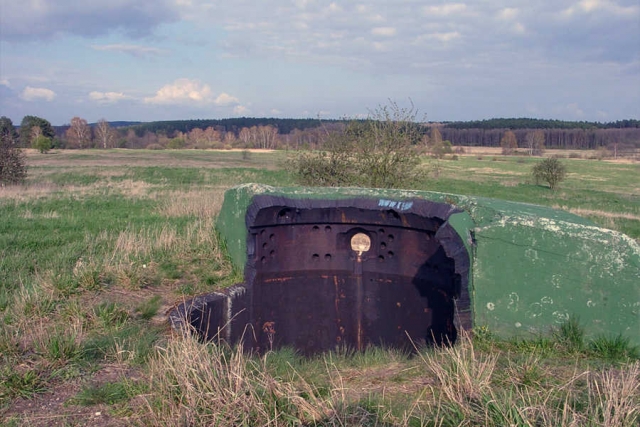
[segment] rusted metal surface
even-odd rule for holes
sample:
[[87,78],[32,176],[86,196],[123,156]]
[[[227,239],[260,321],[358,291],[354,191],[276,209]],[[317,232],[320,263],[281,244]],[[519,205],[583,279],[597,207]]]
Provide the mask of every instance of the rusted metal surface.
[[[468,312],[468,295],[465,282],[469,268],[467,251],[456,234],[447,229],[446,218],[455,210],[450,205],[420,201],[395,206],[405,210],[390,209],[380,201],[365,199],[333,201],[311,200],[293,200],[259,195],[247,213],[248,240],[247,245],[248,259],[245,271],[245,284],[232,288],[225,298],[211,297],[195,310],[191,323],[199,330],[206,328],[205,338],[221,337],[233,343],[242,340],[247,349],[266,351],[283,346],[290,346],[305,354],[309,354],[344,347],[361,350],[370,345],[382,345],[411,349],[414,345],[455,341],[456,335],[454,298]],[[468,327],[464,317],[456,319],[461,327]]]
[[454,310],[453,299],[460,296],[460,275],[456,273],[454,260],[447,255],[436,235],[446,218],[398,212],[392,209],[367,209],[352,207],[301,208],[289,205],[260,208],[249,226],[249,263],[253,297],[252,314],[254,330],[267,323],[275,325],[277,334],[258,333],[250,344],[259,350],[282,346],[292,346],[305,353],[312,353],[342,346],[363,349],[369,345],[383,345],[411,348],[415,343],[455,341]]

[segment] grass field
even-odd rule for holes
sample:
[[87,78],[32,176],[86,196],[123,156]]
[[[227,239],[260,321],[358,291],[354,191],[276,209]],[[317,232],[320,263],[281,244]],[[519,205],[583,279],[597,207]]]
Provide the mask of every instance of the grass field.
[[[227,261],[213,228],[225,188],[248,181],[276,185],[295,185],[292,177],[283,168],[286,152],[206,151],[89,150],[85,151],[28,152],[28,182],[23,186],[0,189],[0,424],[14,426],[131,425],[470,425],[637,425],[640,420],[640,369],[638,351],[621,337],[585,342],[575,322],[528,341],[502,341],[483,328],[454,348],[420,351],[413,356],[375,347],[362,354],[333,353],[306,360],[287,349],[252,358],[236,350],[208,345],[170,333],[166,320],[166,311],[189,296],[228,286],[242,279]],[[418,189],[491,197],[561,207],[640,240],[640,163],[565,159],[569,175],[555,192],[531,182],[530,168],[538,159],[502,156],[489,152],[464,154],[457,160],[424,159]]]

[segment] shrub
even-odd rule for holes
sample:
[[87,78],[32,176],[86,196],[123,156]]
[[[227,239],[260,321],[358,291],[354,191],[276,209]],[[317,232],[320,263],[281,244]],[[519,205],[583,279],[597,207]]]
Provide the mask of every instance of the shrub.
[[433,157],[440,159],[444,158],[445,155],[453,153],[451,141],[445,140],[445,141],[441,141],[434,144],[429,148],[431,152]]
[[0,185],[17,184],[24,182],[27,174],[27,168],[24,153],[14,145],[10,137],[6,135],[2,135],[2,139],[0,141]]
[[41,135],[37,137],[32,141],[32,148],[39,150],[40,153],[45,154],[52,148],[52,143],[51,139],[43,135]]
[[422,137],[422,129],[414,122],[415,116],[414,108],[399,108],[394,102],[388,107],[378,107],[367,120],[353,120],[347,124],[344,130],[328,133],[323,150],[318,152],[304,152],[288,160],[287,165],[296,177],[298,182],[304,185],[329,186],[359,186],[385,188],[399,188],[411,185],[416,175],[416,168],[419,163],[416,146]]
[[595,159],[600,160],[607,158],[612,157],[612,156],[611,152],[607,149],[607,147],[602,146],[597,148],[594,157]]
[[180,138],[172,138],[167,144],[167,148],[170,149],[179,149],[184,148],[186,144],[185,143],[184,139]]
[[564,180],[566,176],[566,167],[557,157],[550,157],[552,158],[547,158],[536,164],[532,169],[532,175],[537,185],[541,181],[546,182],[552,190],[556,188],[558,184]]

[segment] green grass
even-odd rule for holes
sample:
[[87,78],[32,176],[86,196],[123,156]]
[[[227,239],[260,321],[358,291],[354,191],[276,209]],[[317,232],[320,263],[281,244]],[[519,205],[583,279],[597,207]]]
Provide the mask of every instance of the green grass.
[[580,323],[578,318],[574,316],[570,316],[568,320],[564,322],[557,328],[555,330],[553,334],[555,339],[559,345],[563,346],[568,352],[579,352],[583,350],[585,345],[584,342],[584,330]]
[[124,378],[123,380],[115,382],[111,382],[95,385],[92,384],[84,386],[85,387],[66,403],[71,404],[85,406],[91,406],[100,404],[113,405],[129,401],[133,397],[149,390],[144,385],[135,383]]
[[629,338],[621,335],[617,335],[612,337],[600,336],[591,341],[588,348],[590,355],[607,360],[608,361],[615,362],[640,359],[640,350],[638,347],[631,344]]
[[[637,412],[629,412],[629,400],[639,408],[638,389],[626,390],[638,363],[639,351],[623,336],[584,338],[579,322],[563,324],[556,332],[527,339],[499,340],[487,329],[477,328],[473,341],[456,354],[443,349],[407,354],[391,349],[371,348],[360,354],[343,350],[308,359],[287,348],[255,358],[172,335],[166,323],[157,323],[166,310],[189,296],[224,288],[242,280],[241,274],[231,267],[213,227],[225,188],[249,181],[281,186],[295,185],[293,179],[281,166],[287,153],[253,153],[182,150],[88,150],[29,156],[28,184],[18,189],[0,188],[0,357],[0,416],[25,425],[38,423],[11,413],[19,399],[48,399],[55,388],[85,383],[70,405],[107,405],[113,417],[123,424],[174,425],[188,421],[194,426],[214,423],[217,408],[224,408],[230,415],[272,418],[283,425],[447,425],[465,422],[478,425],[534,424],[546,419],[563,424],[563,411],[579,421],[594,419],[590,425],[608,425],[610,414],[629,414],[622,424],[637,421]],[[574,209],[601,225],[614,228],[640,239],[640,197],[637,183],[638,165],[566,159],[569,175],[556,192],[533,183],[528,172],[538,159],[461,156],[458,161],[439,161],[439,175],[434,177],[431,159],[416,188],[505,199]],[[141,379],[94,383],[91,376],[104,369],[135,370]],[[477,370],[495,355],[495,368],[486,379]],[[223,407],[213,396],[227,396]],[[615,386],[629,394],[615,396]],[[461,372],[468,383],[455,382]],[[614,401],[621,405],[617,409],[605,406]],[[465,394],[471,384],[477,392]]]
[[[635,238],[640,240],[640,178],[640,165],[569,159],[561,159],[567,166],[568,176],[553,192],[546,186],[534,184],[530,169],[540,159],[517,157],[498,157],[501,161],[482,160],[469,156],[464,156],[458,161],[443,160],[439,161],[426,160],[423,166],[425,171],[417,185],[418,189],[486,197],[551,206],[571,210],[592,220],[602,226],[619,230]],[[436,177],[433,172],[436,162],[440,171]],[[631,216],[636,219],[625,219],[625,215]],[[588,211],[581,214],[580,210]]]
[[155,295],[148,300],[139,305],[135,310],[143,320],[149,320],[154,317],[157,313],[160,307],[162,301],[159,295]]
[[31,369],[21,372],[13,371],[5,366],[0,373],[0,402],[1,403],[16,397],[29,398],[36,394],[41,393],[47,390],[47,378],[41,373],[35,370]]
[[96,321],[100,327],[106,330],[114,329],[115,330],[121,329],[127,322],[129,315],[126,309],[122,308],[117,304],[113,302],[104,302],[94,306],[93,312]]

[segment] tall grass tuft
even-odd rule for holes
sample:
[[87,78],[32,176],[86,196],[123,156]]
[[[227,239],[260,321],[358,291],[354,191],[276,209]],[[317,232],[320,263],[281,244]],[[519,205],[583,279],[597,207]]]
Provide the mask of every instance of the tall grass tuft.
[[429,351],[421,355],[423,361],[426,366],[435,376],[438,382],[438,392],[448,400],[462,407],[467,407],[471,404],[476,404],[480,402],[483,395],[487,394],[491,387],[491,379],[497,363],[497,354],[479,354],[475,349],[470,334],[462,332],[458,338],[458,345],[445,347],[437,351]]
[[609,369],[595,375],[589,383],[589,396],[595,396],[594,400],[590,405],[593,417],[604,427],[625,426],[637,426],[640,421],[640,363],[636,362],[625,370]]
[[632,345],[629,338],[619,334],[613,337],[601,336],[597,337],[589,343],[589,352],[594,356],[610,361],[626,361],[630,359],[640,359],[640,351],[637,346]]
[[41,329],[36,336],[35,346],[38,351],[46,359],[54,364],[62,366],[69,362],[79,359],[82,355],[82,348],[79,343],[82,336],[82,324],[79,322],[63,328],[58,326],[52,329],[46,329],[41,325]]
[[153,425],[227,426],[254,425],[293,425],[308,424],[328,417],[331,413],[331,407],[325,399],[318,397],[316,391],[299,376],[296,383],[279,380],[270,375],[264,364],[264,359],[257,359],[246,356],[241,348],[233,349],[223,346],[204,344],[189,335],[170,340],[149,363],[151,378],[150,388],[156,392],[156,397],[147,399]]
[[584,348],[584,328],[580,325],[579,318],[576,316],[572,315],[556,329],[553,334],[558,344],[568,352],[581,352]]

